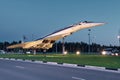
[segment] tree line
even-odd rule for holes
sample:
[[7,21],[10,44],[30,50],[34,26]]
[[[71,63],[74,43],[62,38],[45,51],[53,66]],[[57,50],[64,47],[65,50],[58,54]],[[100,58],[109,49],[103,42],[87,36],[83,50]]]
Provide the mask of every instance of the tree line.
[[[83,52],[89,52],[89,48],[90,48],[90,52],[100,52],[104,50],[105,48],[109,48],[118,49],[119,51],[119,47],[118,46],[114,46],[110,45],[109,46],[97,44],[95,43],[93,43],[89,45],[88,43],[82,42],[65,42],[64,46],[65,44],[65,50],[69,52],[74,52],[78,51]],[[62,42],[57,42],[59,43],[55,43],[52,48],[47,51],[52,52],[56,52],[56,48],[57,49],[57,52],[62,52],[62,44],[63,46]],[[56,47],[56,46],[57,46],[58,47]]]
[[[81,51],[82,52],[88,52],[89,50],[88,50],[90,46],[90,51],[91,52],[99,52],[106,48],[114,48],[119,49],[119,47],[118,46],[114,46],[110,45],[111,46],[102,45],[94,43],[91,43],[90,45],[84,42],[66,42],[64,43],[65,49],[66,51],[71,52]],[[58,41],[60,42],[54,43],[53,47],[46,51],[49,52],[62,52],[62,44],[63,46],[62,42]],[[8,51],[6,47],[11,45],[21,43],[21,41],[16,41],[10,42],[4,41],[6,42],[0,42],[0,50],[3,50]],[[42,49],[37,49],[37,51],[42,51]]]

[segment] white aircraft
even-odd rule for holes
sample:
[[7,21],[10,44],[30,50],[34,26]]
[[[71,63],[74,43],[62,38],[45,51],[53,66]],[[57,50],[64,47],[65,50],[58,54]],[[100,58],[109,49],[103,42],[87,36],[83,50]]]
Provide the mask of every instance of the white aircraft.
[[63,29],[61,29],[50,34],[42,38],[38,39],[34,41],[27,42],[13,45],[7,47],[7,49],[19,48],[28,49],[48,49],[52,47],[55,41],[70,35],[75,32],[82,29],[89,28],[96,26],[99,26],[105,24],[103,23],[97,23],[85,21],[84,22],[80,22],[76,24],[74,24]]

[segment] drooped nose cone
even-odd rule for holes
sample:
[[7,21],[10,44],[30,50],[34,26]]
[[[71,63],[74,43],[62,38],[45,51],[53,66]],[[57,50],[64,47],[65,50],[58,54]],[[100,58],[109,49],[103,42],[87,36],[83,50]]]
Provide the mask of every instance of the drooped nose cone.
[[92,27],[104,25],[106,23],[98,23],[93,22],[89,23],[84,23],[82,24],[86,26],[83,28],[91,28]]
[[104,23],[91,23],[91,26],[100,26],[106,24]]

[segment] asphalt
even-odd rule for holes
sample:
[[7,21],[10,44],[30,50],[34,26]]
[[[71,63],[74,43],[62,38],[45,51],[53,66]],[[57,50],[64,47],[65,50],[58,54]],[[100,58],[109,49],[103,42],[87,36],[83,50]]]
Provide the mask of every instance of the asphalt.
[[105,71],[92,70],[83,68],[77,68],[71,67],[59,66],[46,64],[40,63],[29,62],[28,60],[28,62],[20,61],[8,60],[0,59],[0,80],[120,80],[120,73],[109,72]]

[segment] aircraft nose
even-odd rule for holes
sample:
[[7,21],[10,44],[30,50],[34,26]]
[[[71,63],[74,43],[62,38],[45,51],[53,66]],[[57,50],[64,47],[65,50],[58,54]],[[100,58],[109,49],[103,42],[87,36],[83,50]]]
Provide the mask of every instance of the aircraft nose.
[[104,23],[93,23],[94,26],[100,26],[106,24]]
[[105,24],[106,23],[88,23],[87,29],[88,28],[97,26],[101,26]]

